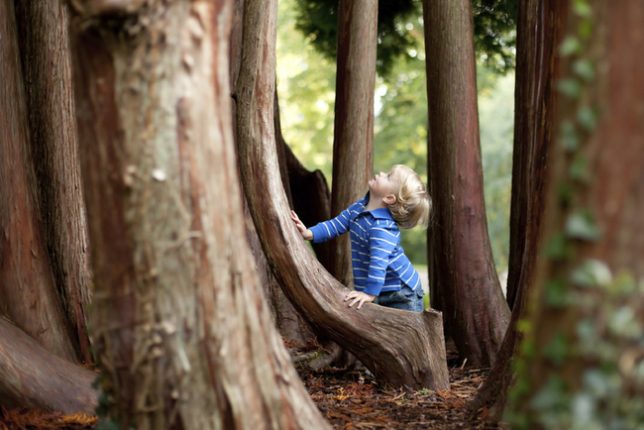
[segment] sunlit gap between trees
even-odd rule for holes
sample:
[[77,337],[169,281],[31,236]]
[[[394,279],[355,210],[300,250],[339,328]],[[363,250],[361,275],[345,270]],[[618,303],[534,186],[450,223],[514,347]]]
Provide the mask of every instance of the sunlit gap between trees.
[[[283,0],[279,4],[277,38],[277,79],[283,136],[301,162],[309,169],[320,169],[331,187],[332,174],[334,109],[336,65],[316,50],[297,28],[293,0]],[[396,59],[387,78],[377,77],[375,94],[374,171],[388,170],[393,164],[405,164],[418,171],[427,183],[427,100],[422,16],[404,24],[417,41],[416,47],[409,48],[408,55]],[[504,73],[487,67],[479,56],[477,68],[478,106],[488,228],[497,271],[504,289],[507,275],[509,244],[509,225],[514,115],[514,70]],[[407,254],[420,271],[426,273],[427,267],[426,231],[421,228],[402,231],[402,244]]]

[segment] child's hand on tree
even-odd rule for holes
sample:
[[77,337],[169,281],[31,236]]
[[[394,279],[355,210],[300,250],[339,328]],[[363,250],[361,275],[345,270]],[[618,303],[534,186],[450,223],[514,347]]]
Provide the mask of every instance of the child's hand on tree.
[[302,236],[305,240],[311,240],[313,239],[313,235],[311,231],[312,230],[307,229],[306,227],[299,218],[297,214],[293,211],[291,211],[291,218],[295,223],[298,230]]
[[353,300],[347,305],[350,307],[357,303],[358,305],[356,309],[361,309],[362,305],[366,302],[373,302],[376,298],[376,296],[370,295],[366,293],[358,291],[352,291],[345,296],[344,301]]

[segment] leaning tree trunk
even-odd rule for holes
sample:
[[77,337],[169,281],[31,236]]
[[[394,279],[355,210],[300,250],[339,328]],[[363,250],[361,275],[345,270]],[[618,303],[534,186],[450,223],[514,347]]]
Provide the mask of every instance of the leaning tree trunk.
[[517,57],[515,103],[515,124],[513,162],[513,180],[510,224],[511,228],[508,286],[508,302],[513,305],[511,321],[496,359],[485,382],[478,392],[476,398],[469,407],[474,412],[481,408],[487,409],[492,420],[499,421],[507,400],[507,392],[514,379],[514,372],[511,366],[522,337],[521,332],[517,330],[517,322],[524,317],[525,301],[528,289],[533,285],[538,256],[537,249],[542,233],[542,221],[544,209],[546,182],[548,174],[548,155],[553,137],[553,126],[557,101],[556,83],[558,79],[559,65],[558,47],[562,39],[569,5],[567,1],[553,0],[528,0],[519,3],[517,31]]
[[93,414],[97,404],[97,393],[92,385],[97,375],[93,372],[54,355],[39,345],[30,337],[0,315],[0,398],[4,407],[34,408],[70,414],[80,412]]
[[153,429],[176,428],[196,429],[213,428],[326,428],[324,421],[302,385],[270,319],[239,216],[242,210],[231,124],[228,47],[232,1],[131,2],[126,5],[97,2],[77,3],[74,44],[80,143],[96,289],[93,333],[109,413],[122,428]]
[[454,340],[459,352],[473,364],[488,366],[493,362],[508,324],[509,312],[498,281],[488,236],[483,191],[483,184],[478,121],[476,81],[471,5],[469,0],[439,1],[424,0],[423,4],[425,29],[429,115],[428,162],[429,186],[434,203],[434,224],[428,235],[431,299],[434,306],[444,312],[447,331]]
[[54,274],[45,243],[36,200],[37,185],[30,152],[27,107],[17,42],[14,7],[10,0],[0,0],[0,75],[2,79],[0,83],[0,150],[0,242],[0,313],[5,315],[48,350],[64,358],[76,361],[76,356],[62,310],[62,305],[57,292]]
[[[261,285],[263,285],[268,297],[269,308],[279,331],[285,341],[291,346],[302,346],[310,341],[312,335],[310,329],[285,296],[275,276],[264,255],[259,238],[247,205],[244,198],[244,222],[249,245],[254,258]],[[242,51],[243,20],[244,0],[235,0],[230,40],[230,63],[229,67],[231,79],[232,117],[236,117],[236,101],[237,96],[236,85],[241,63]],[[285,142],[278,142],[278,150],[281,154],[280,161],[280,173],[283,183],[288,187],[288,174],[285,156]],[[279,117],[277,113],[275,119],[278,128]],[[276,101],[276,112],[279,106]],[[277,91],[274,96],[277,98]]]
[[347,308],[343,300],[343,288],[317,261],[301,238],[291,220],[285,192],[280,180],[273,125],[274,77],[275,60],[274,56],[276,3],[246,0],[243,28],[250,30],[244,34],[244,52],[238,84],[237,129],[242,178],[250,207],[267,259],[276,269],[286,293],[305,318],[339,344],[353,353],[384,382],[399,385],[445,389],[449,387],[441,319],[438,312],[413,313],[388,309],[368,303],[359,311]]
[[[531,422],[534,428],[580,428],[589,423],[598,428],[638,428],[644,418],[644,383],[636,375],[642,359],[641,340],[644,335],[644,298],[642,289],[644,248],[641,219],[644,211],[644,92],[644,60],[639,53],[644,52],[644,38],[640,27],[644,16],[644,4],[640,1],[611,2],[599,1],[576,2],[568,20],[566,41],[560,50],[566,56],[559,88],[563,91],[557,120],[557,140],[550,153],[550,175],[544,232],[545,242],[541,249],[544,254],[537,267],[536,287],[530,291],[528,331],[525,337],[510,416],[516,423]],[[589,408],[582,418],[577,412],[580,406]]]
[[[373,168],[373,105],[375,85],[378,8],[378,2],[374,0],[340,0],[338,10],[336,98],[335,106],[331,216],[335,217],[352,203],[364,196]],[[335,239],[331,243],[335,251],[332,255],[331,273],[344,285],[351,285],[353,278],[352,273],[350,243],[348,234]]]
[[44,239],[50,256],[55,278],[69,324],[73,329],[73,340],[80,358],[87,362],[91,361],[91,356],[86,326],[86,308],[90,301],[90,279],[85,211],[83,202],[77,146],[76,123],[74,113],[71,65],[68,31],[68,10],[63,0],[15,2],[20,51],[26,90],[30,136],[33,161],[38,185],[41,216],[45,229]]

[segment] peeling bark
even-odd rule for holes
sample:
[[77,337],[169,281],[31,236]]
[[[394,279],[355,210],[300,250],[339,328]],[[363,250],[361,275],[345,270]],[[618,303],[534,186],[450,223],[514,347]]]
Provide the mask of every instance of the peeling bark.
[[121,427],[142,429],[175,428],[198,429],[209,428],[328,428],[296,373],[271,320],[245,236],[232,130],[228,45],[233,4],[229,1],[150,2],[127,16],[90,22],[82,13],[75,19],[75,68],[78,78],[77,104],[80,116],[79,136],[96,286],[93,332],[110,414]]

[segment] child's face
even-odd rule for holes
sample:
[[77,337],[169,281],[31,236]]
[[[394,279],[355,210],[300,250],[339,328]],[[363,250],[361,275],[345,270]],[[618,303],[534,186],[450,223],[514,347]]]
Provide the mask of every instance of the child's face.
[[395,195],[400,186],[400,174],[399,169],[394,168],[388,172],[381,172],[375,175],[368,183],[370,192],[373,197],[382,199],[383,198],[390,195]]

